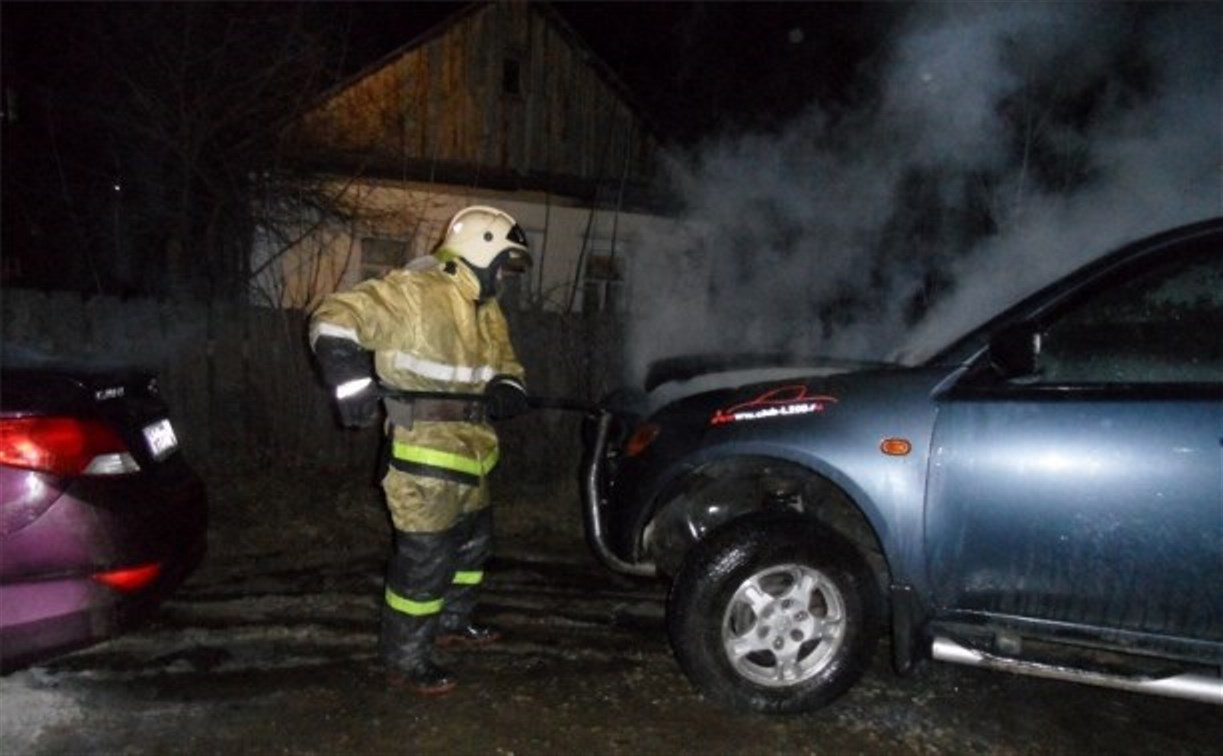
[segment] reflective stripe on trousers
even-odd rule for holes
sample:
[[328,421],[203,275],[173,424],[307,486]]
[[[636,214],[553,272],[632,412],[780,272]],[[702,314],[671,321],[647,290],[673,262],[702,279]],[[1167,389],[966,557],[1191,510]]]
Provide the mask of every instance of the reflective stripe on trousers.
[[440,613],[444,603],[441,598],[425,601],[416,601],[397,594],[388,586],[385,592],[386,604],[391,608],[401,613],[417,617],[433,615]]
[[391,465],[402,472],[443,479],[470,485],[479,485],[480,479],[488,474],[495,466],[499,459],[499,450],[495,447],[490,454],[482,459],[428,448],[396,440],[392,442],[391,457]]
[[[444,600],[440,598],[423,601],[417,601],[400,595],[388,586],[385,590],[385,600],[387,605],[396,611],[410,616],[419,617],[428,616],[440,613],[444,605]],[[473,586],[481,584],[483,579],[484,571],[460,571],[455,573],[452,583],[456,585]]]

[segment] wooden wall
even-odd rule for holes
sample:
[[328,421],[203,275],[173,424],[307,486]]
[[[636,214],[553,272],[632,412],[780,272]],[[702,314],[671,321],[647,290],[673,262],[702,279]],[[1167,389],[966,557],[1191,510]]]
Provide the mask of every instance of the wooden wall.
[[[550,10],[518,1],[479,5],[421,44],[394,56],[328,100],[305,121],[305,140],[343,152],[362,153],[379,162],[404,161],[481,166],[520,175],[556,175],[591,180],[619,178],[627,172],[629,180],[645,180],[653,173],[657,147],[611,78],[576,34]],[[503,72],[506,59],[518,61],[521,95],[503,93]]]

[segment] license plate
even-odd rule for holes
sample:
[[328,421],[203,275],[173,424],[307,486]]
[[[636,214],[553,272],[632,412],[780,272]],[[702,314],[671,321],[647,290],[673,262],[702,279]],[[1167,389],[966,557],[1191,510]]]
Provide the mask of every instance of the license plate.
[[143,432],[153,458],[157,460],[163,459],[174,451],[178,446],[178,441],[169,419],[162,419],[144,427]]

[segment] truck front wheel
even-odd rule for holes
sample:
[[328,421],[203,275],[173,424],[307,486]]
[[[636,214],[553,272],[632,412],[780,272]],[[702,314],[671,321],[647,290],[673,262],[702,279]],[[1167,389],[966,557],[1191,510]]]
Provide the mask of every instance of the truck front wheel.
[[672,585],[667,606],[667,624],[672,648],[683,671],[706,697],[727,707],[769,713],[787,713],[817,709],[844,693],[868,667],[875,642],[875,584],[863,559],[849,542],[827,529],[792,514],[760,513],[732,520],[692,548]]

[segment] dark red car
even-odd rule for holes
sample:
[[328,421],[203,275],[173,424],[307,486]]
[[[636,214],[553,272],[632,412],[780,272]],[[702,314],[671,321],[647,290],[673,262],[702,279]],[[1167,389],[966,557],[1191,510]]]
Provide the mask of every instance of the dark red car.
[[206,548],[207,507],[205,485],[184,459],[154,376],[142,371],[71,367],[30,353],[5,350],[0,377],[0,670],[9,671],[113,636],[149,615],[200,563]]

